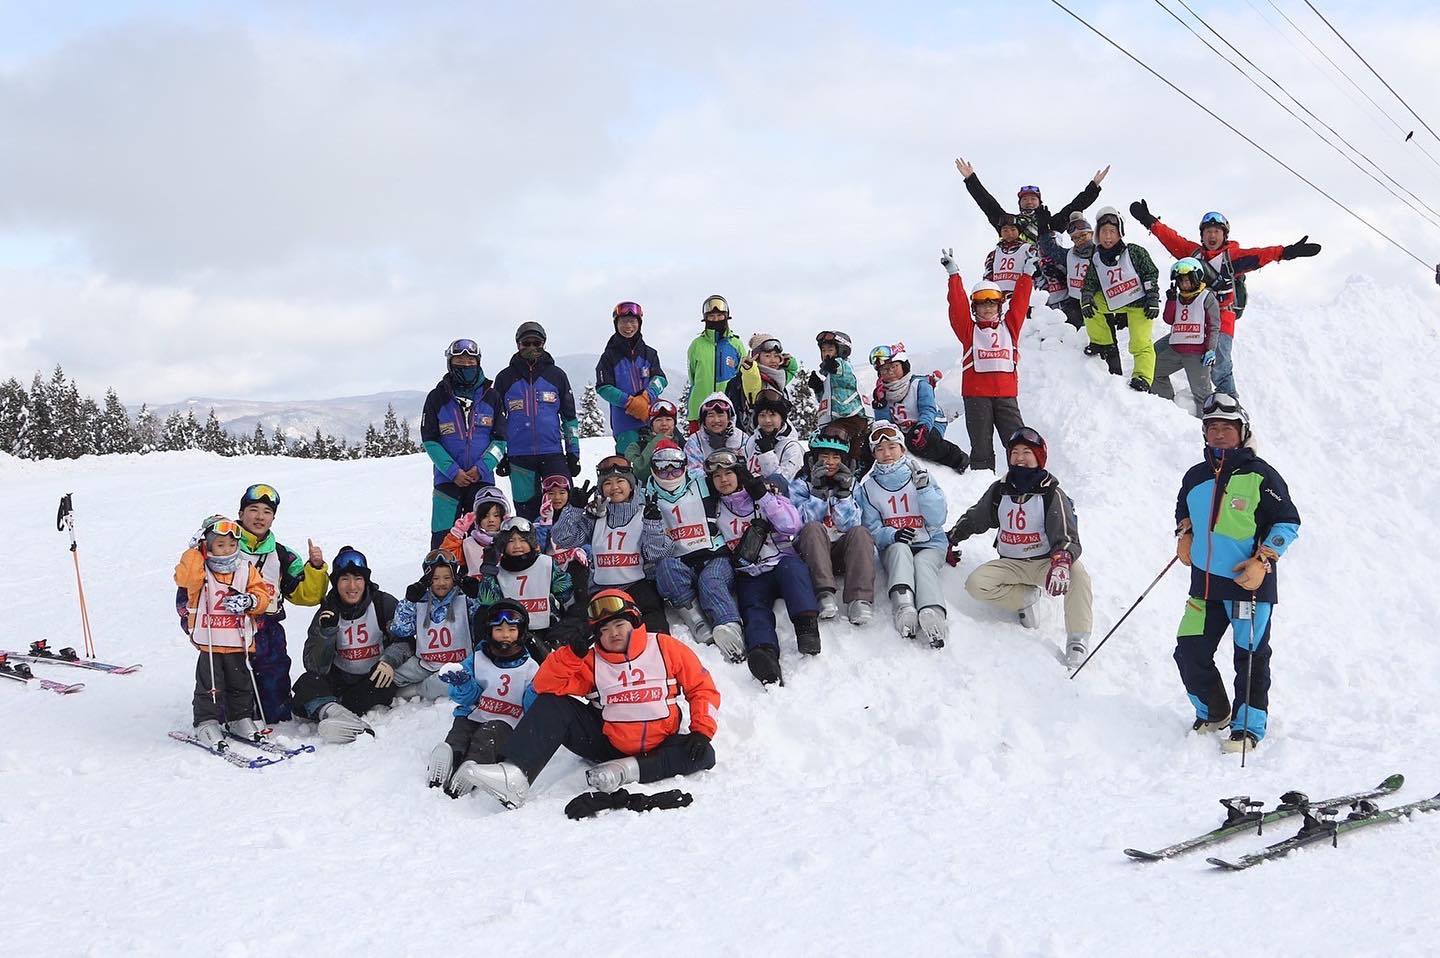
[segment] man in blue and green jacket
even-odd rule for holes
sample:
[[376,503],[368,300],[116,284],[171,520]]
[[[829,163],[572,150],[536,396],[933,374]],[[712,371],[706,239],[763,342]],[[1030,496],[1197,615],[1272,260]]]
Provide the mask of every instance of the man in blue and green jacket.
[[432,495],[431,548],[437,548],[459,516],[471,509],[476,491],[494,483],[494,470],[506,451],[502,418],[499,414],[499,398],[480,365],[481,353],[477,341],[459,338],[446,347],[447,373],[428,394],[423,407],[421,430],[422,446],[432,462],[434,491]]
[[611,406],[610,418],[616,453],[623,455],[637,439],[649,420],[651,404],[660,398],[668,383],[657,353],[642,337],[643,311],[639,303],[620,302],[611,313],[615,330],[597,364],[595,374],[596,390],[599,396]]
[[[1206,448],[1204,460],[1186,472],[1177,500],[1177,556],[1191,571],[1191,584],[1173,655],[1197,717],[1191,729],[1199,733],[1231,729],[1221,750],[1234,751],[1255,747],[1266,733],[1270,682],[1270,634],[1274,607],[1278,599],[1276,563],[1298,536],[1300,518],[1281,475],[1249,447],[1250,427],[1247,414],[1234,398],[1219,392],[1204,400],[1202,418]],[[1233,633],[1235,673],[1233,709],[1213,657],[1227,629]]]
[[568,377],[545,349],[546,332],[539,322],[523,322],[516,332],[517,351],[506,368],[497,375],[494,386],[499,399],[499,425],[506,442],[505,454],[496,469],[498,475],[509,475],[516,513],[533,521],[539,516],[542,478],[551,475],[568,473],[572,478],[580,473],[579,429],[574,396]]

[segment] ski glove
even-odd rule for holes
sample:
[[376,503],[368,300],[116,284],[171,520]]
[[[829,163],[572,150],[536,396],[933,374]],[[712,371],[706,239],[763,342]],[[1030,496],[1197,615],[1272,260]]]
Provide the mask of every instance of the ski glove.
[[395,671],[394,666],[387,662],[382,661],[375,666],[369,678],[377,689],[387,688],[393,683]]
[[447,684],[456,687],[466,684],[469,680],[469,675],[461,664],[452,662],[445,665],[437,672],[438,677]]
[[[823,389],[824,385],[824,381],[818,373],[812,371],[807,378],[807,382],[813,392],[820,393]],[[824,368],[823,362],[820,368]]]
[[677,736],[677,743],[683,750],[688,758],[692,763],[701,761],[710,745],[710,739],[702,733],[696,731],[692,731],[686,734]]
[[1271,569],[1269,558],[1263,552],[1247,559],[1235,566],[1233,571],[1237,573],[1234,580],[1241,588],[1252,592],[1259,589],[1263,582],[1266,575]]
[[916,530],[912,528],[903,528],[896,532],[894,538],[894,543],[907,545],[915,538]]
[[952,547],[957,545],[968,537],[963,531],[960,523],[958,522],[947,532],[947,541]]
[[[839,369],[839,359],[833,356],[822,360],[819,367],[821,372],[828,376],[836,374]],[[823,381],[820,386],[814,386],[816,393],[820,391],[823,385]]]
[[239,614],[248,612],[256,606],[256,599],[247,592],[228,595],[221,600],[221,606],[230,613]]
[[578,477],[581,471],[580,460],[578,453],[567,453],[566,457],[571,478]]
[[758,432],[756,438],[756,447],[758,452],[772,452],[776,447],[779,437],[778,433],[774,434],[768,435],[763,432]]
[[575,656],[582,658],[589,652],[594,643],[594,638],[587,626],[577,622],[569,626],[571,632],[568,638],[567,643],[570,650]]
[[511,465],[508,455],[503,455],[495,467],[494,471],[497,476],[504,477],[509,477],[511,470]]
[[569,505],[584,510],[590,499],[597,491],[593,484],[588,480],[579,486],[572,489],[569,499]]
[[917,489],[923,489],[928,487],[930,481],[927,470],[916,467],[912,469],[913,482]]
[[1087,301],[1082,303],[1080,308],[1082,319],[1087,321],[1095,315],[1096,309],[1092,301]]
[[1188,517],[1181,520],[1177,533],[1176,555],[1180,562],[1188,568],[1192,565],[1191,553],[1193,542],[1193,534],[1191,521]]
[[735,470],[744,490],[751,498],[753,502],[757,503],[770,491],[764,479],[750,474],[747,469],[738,466]]
[[337,626],[338,618],[336,613],[328,608],[319,612],[316,620],[318,628],[323,632],[334,630]]
[[405,599],[412,603],[417,603],[421,601],[428,587],[427,582],[422,579],[411,584],[406,588]]
[[645,499],[643,518],[649,521],[658,521],[663,518],[658,506],[658,502],[656,496],[647,496]]
[[1321,245],[1308,242],[1308,233],[1295,243],[1285,246],[1281,256],[1281,260],[1291,260],[1297,258],[1313,257],[1321,251]]
[[877,382],[877,384],[872,395],[872,404],[875,409],[881,409],[885,407],[886,403],[886,391],[884,381]]
[[1143,226],[1148,230],[1158,221],[1156,217],[1152,215],[1148,207],[1146,200],[1142,199],[1131,203],[1129,209],[1132,216]]
[[929,428],[924,424],[920,422],[911,427],[907,434],[907,438],[912,448],[916,450],[923,450],[927,444]]
[[1160,316],[1160,306],[1156,303],[1147,302],[1144,306],[1144,314],[1147,319],[1154,320]]
[[642,422],[648,421],[650,409],[650,396],[643,392],[629,398],[625,404],[624,409],[631,417]]
[[1214,366],[1217,360],[1217,356],[1215,350],[1206,350],[1202,357],[1202,364],[1207,367]]
[[1070,581],[1070,570],[1073,559],[1067,550],[1058,550],[1051,557],[1051,563],[1046,582],[1046,592],[1052,596],[1063,596],[1068,592]]
[[953,258],[953,248],[949,249],[942,249],[942,253],[940,263],[946,270],[949,275],[959,275],[959,268]]

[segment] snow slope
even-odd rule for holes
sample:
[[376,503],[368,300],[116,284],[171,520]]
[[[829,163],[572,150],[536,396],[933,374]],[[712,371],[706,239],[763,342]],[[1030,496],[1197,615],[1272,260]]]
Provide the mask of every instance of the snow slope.
[[[901,641],[882,620],[862,631],[827,623],[823,656],[802,662],[784,634],[785,688],[763,692],[744,671],[701,649],[722,691],[717,771],[674,784],[696,795],[690,809],[569,823],[560,810],[584,785],[581,763],[561,753],[522,810],[506,813],[482,796],[453,802],[423,786],[424,755],[448,728],[448,706],[404,704],[375,720],[379,737],[252,774],[164,738],[187,723],[194,655],[174,624],[170,569],[198,519],[233,507],[242,485],[263,478],[283,491],[277,530],[289,544],[357,545],[369,554],[379,583],[396,592],[412,579],[425,542],[429,473],[422,459],[328,462],[214,459],[198,452],[46,464],[0,460],[0,517],[12,558],[0,571],[0,644],[79,644],[70,559],[50,520],[58,494],[74,491],[88,598],[102,658],[146,663],[135,677],[90,676],[77,697],[0,687],[0,900],[7,902],[5,951],[15,954],[327,954],[359,949],[411,954],[502,948],[508,953],[633,953],[650,944],[694,953],[1082,955],[1351,955],[1431,953],[1439,926],[1430,889],[1440,864],[1440,816],[1382,828],[1239,875],[1214,873],[1197,858],[1144,866],[1121,857],[1123,846],[1155,847],[1215,825],[1221,796],[1242,793],[1271,801],[1291,787],[1319,796],[1358,789],[1401,770],[1409,781],[1396,803],[1440,791],[1437,599],[1423,542],[1440,515],[1433,400],[1437,315],[1434,305],[1356,278],[1327,309],[1291,312],[1258,297],[1240,326],[1238,381],[1253,411],[1261,450],[1287,477],[1305,524],[1283,570],[1275,639],[1271,734],[1247,769],[1187,731],[1192,716],[1169,655],[1187,580],[1175,569],[1074,683],[1055,658],[1061,615],[1052,601],[1037,635],[969,599],[961,584],[992,549],[972,539],[960,569],[945,571],[953,625],[951,644],[938,653]],[[1095,590],[1098,639],[1170,558],[1174,489],[1200,450],[1198,425],[1177,407],[1128,391],[1041,309],[1025,337],[1023,411],[1051,441],[1050,465],[1075,499]],[[980,496],[986,477],[944,475],[953,516]],[[297,609],[289,621],[296,651],[309,614]],[[1226,848],[1238,854],[1263,843],[1250,837]],[[591,463],[607,450],[595,439],[585,449]]]

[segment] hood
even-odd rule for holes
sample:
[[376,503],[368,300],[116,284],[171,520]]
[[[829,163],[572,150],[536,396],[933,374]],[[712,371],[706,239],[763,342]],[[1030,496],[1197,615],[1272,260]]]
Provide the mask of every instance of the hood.
[[525,358],[517,351],[513,354],[508,366],[524,376],[534,370],[555,366],[554,357],[546,350],[542,350],[541,355],[533,363]]
[[595,656],[602,657],[608,662],[617,663],[632,661],[644,652],[650,640],[646,627],[642,624],[634,627],[626,651],[618,653],[609,652],[601,648],[597,641],[594,647]]

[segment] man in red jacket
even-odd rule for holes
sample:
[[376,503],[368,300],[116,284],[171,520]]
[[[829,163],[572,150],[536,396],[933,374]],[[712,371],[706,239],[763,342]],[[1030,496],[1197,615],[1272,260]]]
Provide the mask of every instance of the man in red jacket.
[[1212,376],[1213,391],[1238,397],[1233,375],[1232,354],[1236,320],[1242,315],[1246,304],[1245,274],[1277,261],[1316,256],[1322,247],[1308,241],[1308,234],[1290,245],[1246,248],[1229,239],[1230,225],[1224,214],[1212,211],[1203,215],[1200,224],[1201,242],[1188,239],[1162,223],[1151,213],[1145,199],[1130,204],[1131,214],[1143,225],[1177,258],[1194,257],[1206,264],[1211,274],[1206,283],[1219,299],[1221,311],[1221,324]]
[[[588,609],[589,629],[546,657],[532,683],[537,696],[506,743],[502,763],[461,768],[469,784],[485,790],[511,809],[523,804],[532,783],[562,744],[581,757],[602,763],[587,771],[589,787],[608,793],[634,782],[646,783],[713,768],[717,757],[711,744],[721,697],[711,677],[689,646],[666,634],[649,634],[633,598],[621,589],[605,589],[592,596]],[[677,695],[684,695],[690,714],[688,733],[680,733],[681,715]],[[571,696],[586,696],[596,694],[600,709]]]
[[1018,405],[1018,341],[1028,312],[1033,283],[1029,261],[1018,266],[1020,274],[1006,308],[1004,291],[993,282],[981,281],[967,297],[952,250],[942,250],[941,264],[948,270],[949,321],[964,350],[961,390],[971,448],[970,469],[996,471],[992,432],[998,434],[1004,444],[1024,423]]

